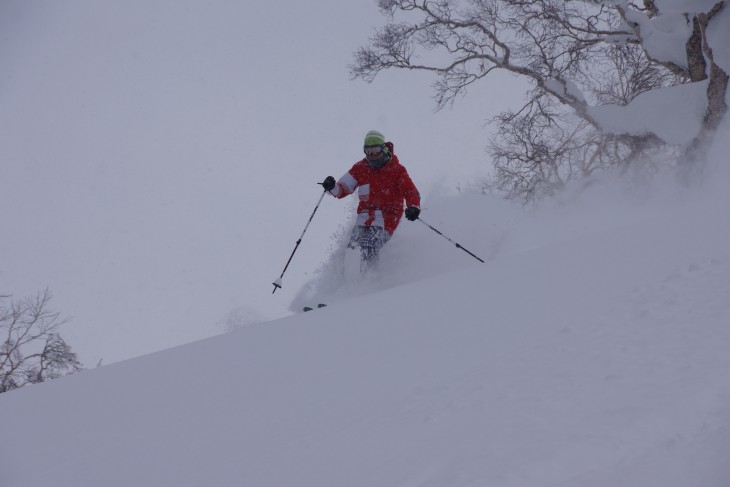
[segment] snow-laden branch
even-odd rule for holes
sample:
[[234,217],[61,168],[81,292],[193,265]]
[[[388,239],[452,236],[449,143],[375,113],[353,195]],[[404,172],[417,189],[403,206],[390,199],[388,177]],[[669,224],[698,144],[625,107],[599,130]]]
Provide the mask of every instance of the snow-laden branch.
[[[560,185],[574,174],[590,174],[588,167],[608,167],[634,161],[665,143],[703,147],[727,110],[727,67],[730,63],[730,25],[725,0],[379,0],[379,5],[391,20],[355,56],[355,63],[350,67],[352,76],[371,82],[382,70],[397,69],[427,72],[436,75],[435,98],[439,109],[450,105],[473,85],[497,70],[508,71],[531,81],[528,106],[532,108],[496,119],[514,145],[510,148],[501,147],[494,153],[505,163],[501,168],[507,186],[534,194],[540,185]],[[685,90],[671,88],[681,83],[706,81]],[[582,167],[581,171],[563,171],[561,167]],[[545,96],[558,103],[546,103]]]

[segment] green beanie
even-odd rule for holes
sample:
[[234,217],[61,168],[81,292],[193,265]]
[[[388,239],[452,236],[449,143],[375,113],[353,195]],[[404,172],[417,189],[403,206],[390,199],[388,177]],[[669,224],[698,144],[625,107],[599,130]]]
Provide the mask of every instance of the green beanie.
[[364,146],[368,146],[383,145],[385,144],[385,138],[383,134],[377,131],[373,130],[366,134],[364,142]]

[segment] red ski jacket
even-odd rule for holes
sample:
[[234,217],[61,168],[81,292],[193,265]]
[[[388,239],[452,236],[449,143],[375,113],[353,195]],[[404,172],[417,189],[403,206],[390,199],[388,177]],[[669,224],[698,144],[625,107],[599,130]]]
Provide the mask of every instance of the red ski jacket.
[[408,206],[420,206],[420,194],[408,174],[404,166],[399,163],[397,156],[393,154],[392,159],[379,169],[372,169],[365,158],[354,164],[350,170],[338,181],[334,189],[329,192],[337,198],[343,198],[358,189],[359,204],[357,210],[357,225],[374,226],[382,226],[391,236],[398,225],[404,210],[403,201]]

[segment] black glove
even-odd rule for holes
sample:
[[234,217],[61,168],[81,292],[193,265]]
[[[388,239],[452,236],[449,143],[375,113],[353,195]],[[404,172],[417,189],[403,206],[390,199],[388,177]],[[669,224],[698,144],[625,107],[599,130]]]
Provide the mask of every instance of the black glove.
[[327,176],[324,181],[320,183],[325,191],[330,191],[335,188],[336,183],[335,178],[331,176]]
[[419,217],[420,213],[420,209],[416,206],[409,206],[405,211],[405,215],[407,219],[411,221],[415,221]]

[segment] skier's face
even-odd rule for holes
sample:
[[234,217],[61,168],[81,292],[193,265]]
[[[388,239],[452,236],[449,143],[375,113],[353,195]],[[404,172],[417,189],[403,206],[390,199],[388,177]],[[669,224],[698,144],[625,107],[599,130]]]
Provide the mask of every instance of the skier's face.
[[364,150],[367,160],[376,160],[381,157],[383,150],[383,145],[374,145],[372,146],[364,146]]

